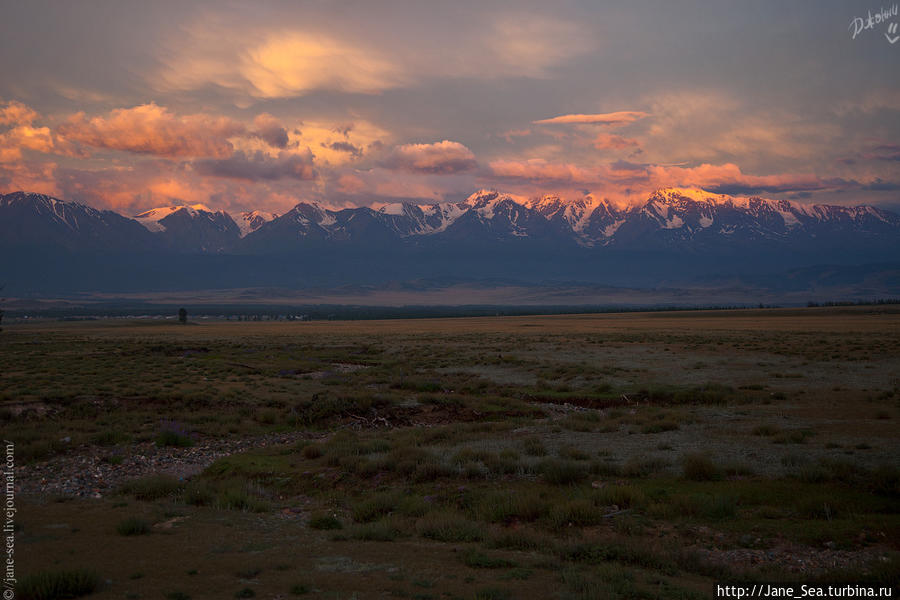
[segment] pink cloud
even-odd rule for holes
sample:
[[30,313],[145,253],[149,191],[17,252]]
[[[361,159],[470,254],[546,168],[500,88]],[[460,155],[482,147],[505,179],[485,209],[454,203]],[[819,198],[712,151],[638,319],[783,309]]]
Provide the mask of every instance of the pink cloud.
[[567,163],[550,163],[542,159],[534,159],[525,161],[500,160],[489,162],[488,169],[491,176],[503,179],[521,179],[533,182],[560,183],[596,183],[603,179],[601,168],[586,168]]
[[600,133],[592,142],[593,147],[599,150],[620,150],[628,148],[636,148],[640,146],[637,140],[617,135]]
[[211,157],[224,158],[232,154],[234,148],[228,138],[246,134],[246,126],[226,117],[201,114],[178,117],[163,107],[151,103],[127,109],[115,109],[106,117],[95,117],[89,120],[82,112],[71,116],[68,121],[57,128],[58,133],[68,140],[93,147],[166,157]]
[[532,133],[530,129],[521,129],[517,130],[509,130],[499,135],[503,138],[508,142],[512,142],[514,138],[521,137],[525,137],[531,135]]
[[728,193],[756,193],[760,191],[774,192],[789,191],[811,191],[842,187],[856,183],[841,180],[823,179],[814,174],[804,173],[785,173],[766,175],[754,175],[743,173],[738,165],[730,163],[720,165],[704,164],[694,167],[666,166],[647,166],[651,181],[658,182],[656,187],[685,186],[700,188]]
[[653,190],[666,187],[696,187],[727,194],[745,195],[802,191],[839,190],[859,189],[861,185],[858,181],[830,178],[826,179],[810,173],[785,173],[758,175],[744,173],[737,164],[729,163],[717,165],[703,164],[692,167],[628,163],[620,161],[592,166],[582,166],[569,163],[552,163],[538,159],[523,161],[500,160],[491,162],[481,176],[486,185],[508,186],[531,194],[567,190],[591,190],[609,197],[622,199],[633,198],[640,199]]
[[536,124],[592,124],[616,126],[631,123],[639,119],[649,116],[648,113],[637,111],[618,111],[618,112],[594,114],[573,114],[561,115],[556,117],[533,121]]
[[9,102],[4,106],[0,107],[0,125],[29,125],[39,117],[38,113],[23,103],[14,100]]
[[455,141],[442,140],[444,141],[428,144],[407,144],[396,147],[383,164],[387,168],[417,173],[436,174],[449,174],[465,172],[474,169],[477,165],[474,154],[464,145]]
[[[58,196],[60,192],[55,176],[56,164],[51,162],[21,161],[5,164],[0,161],[0,191],[26,191]],[[0,147],[0,156],[4,152]]]

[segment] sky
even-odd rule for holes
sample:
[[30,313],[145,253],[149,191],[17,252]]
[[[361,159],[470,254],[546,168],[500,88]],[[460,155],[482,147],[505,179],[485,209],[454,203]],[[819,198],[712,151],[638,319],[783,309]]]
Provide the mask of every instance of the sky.
[[457,201],[484,187],[527,197],[554,193],[571,200],[589,194],[623,204],[638,202],[659,187],[699,187],[715,193],[790,199],[806,203],[900,205],[900,42],[890,43],[892,16],[867,28],[869,13],[891,12],[894,3],[830,1],[491,2],[373,1],[136,2],[123,0],[65,2],[0,0],[0,192],[35,191],[131,215],[159,206],[202,203],[215,209],[286,211],[299,202],[318,202],[333,207]]

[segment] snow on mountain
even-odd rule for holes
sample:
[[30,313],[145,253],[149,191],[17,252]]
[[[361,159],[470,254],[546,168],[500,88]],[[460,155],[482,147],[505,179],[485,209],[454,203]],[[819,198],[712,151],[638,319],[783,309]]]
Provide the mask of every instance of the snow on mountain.
[[0,207],[28,206],[38,214],[46,217],[70,229],[75,230],[79,229],[80,221],[89,218],[102,220],[105,214],[112,211],[100,211],[89,206],[74,202],[67,202],[42,194],[17,192],[0,196]]
[[[132,217],[153,233],[160,232],[167,230],[165,226],[161,221],[180,211],[184,211],[192,218],[197,216],[201,213],[217,214],[205,205],[201,204],[196,204],[192,205],[183,205],[154,208]],[[224,211],[218,211],[224,214]]]
[[[18,229],[30,231],[33,238],[40,231],[68,232],[64,244],[74,245],[82,229],[89,226],[90,244],[98,244],[109,227],[121,232],[140,226],[142,235],[120,233],[120,237],[141,238],[141,243],[182,252],[220,253],[252,248],[276,253],[307,241],[381,245],[417,238],[423,243],[509,242],[516,240],[560,246],[576,244],[585,248],[714,248],[757,241],[812,245],[827,243],[835,247],[861,237],[893,244],[900,236],[900,216],[871,206],[848,207],[804,204],[783,200],[713,194],[697,188],[660,188],[640,202],[618,207],[606,199],[589,194],[572,200],[553,195],[525,198],[492,190],[479,190],[461,202],[435,203],[400,202],[359,208],[332,209],[313,202],[301,202],[282,216],[258,210],[240,213],[237,219],[201,204],[154,208],[127,219],[117,214],[37,194],[14,193],[0,196],[0,209],[22,221]],[[4,230],[8,239],[25,239],[10,222]]]
[[273,220],[279,216],[278,214],[264,211],[255,210],[253,211],[240,213],[239,218],[234,220],[240,231],[240,237],[242,238],[251,233],[257,230],[264,224]]
[[458,217],[466,212],[469,207],[463,203],[451,203],[417,204],[404,202],[379,205],[373,207],[389,226],[403,237],[414,235],[428,235],[442,232],[454,222]]
[[154,246],[152,236],[134,221],[109,210],[99,210],[77,202],[63,201],[43,194],[16,192],[8,194],[0,194],[0,244],[7,245],[21,244],[64,247],[73,250],[93,250],[110,246],[116,246],[129,249],[148,249]]

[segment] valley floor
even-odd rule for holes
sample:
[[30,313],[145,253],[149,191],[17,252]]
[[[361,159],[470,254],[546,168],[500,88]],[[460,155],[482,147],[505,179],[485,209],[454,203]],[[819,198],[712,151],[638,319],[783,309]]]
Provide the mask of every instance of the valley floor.
[[896,586],[900,568],[900,307],[888,305],[840,308],[378,321],[225,323],[103,322],[13,324],[0,332],[0,418],[16,459],[16,564],[20,599],[71,596],[40,594],[41,585],[98,598],[707,598],[717,581],[864,582]]

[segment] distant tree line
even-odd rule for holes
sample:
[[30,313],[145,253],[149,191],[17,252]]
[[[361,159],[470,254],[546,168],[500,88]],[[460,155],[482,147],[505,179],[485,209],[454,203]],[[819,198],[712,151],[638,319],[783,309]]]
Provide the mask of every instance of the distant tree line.
[[807,307],[831,307],[854,306],[879,305],[885,305],[900,304],[900,298],[889,298],[885,299],[866,300],[850,301],[827,301],[821,302],[811,301],[807,302]]

